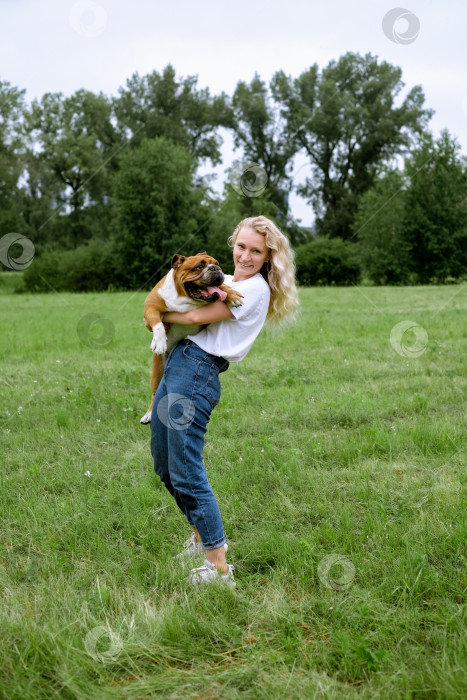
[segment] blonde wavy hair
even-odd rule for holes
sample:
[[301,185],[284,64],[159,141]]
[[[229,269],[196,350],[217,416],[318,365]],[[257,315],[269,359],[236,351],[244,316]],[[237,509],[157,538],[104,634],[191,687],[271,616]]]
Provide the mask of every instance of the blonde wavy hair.
[[247,226],[252,228],[256,232],[264,236],[267,249],[269,253],[269,258],[263,265],[260,272],[268,283],[271,293],[268,311],[267,320],[276,326],[290,325],[295,322],[297,318],[299,302],[295,279],[295,254],[288,239],[270,219],[262,215],[243,219],[237,226],[228,240],[228,244],[233,248],[240,230]]

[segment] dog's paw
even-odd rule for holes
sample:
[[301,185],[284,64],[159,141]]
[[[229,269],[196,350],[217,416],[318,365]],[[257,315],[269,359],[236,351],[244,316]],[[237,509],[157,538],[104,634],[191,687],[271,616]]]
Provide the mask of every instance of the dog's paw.
[[240,298],[242,299],[235,299],[231,301],[230,305],[234,307],[239,307],[243,305],[243,297]]
[[152,413],[153,412],[149,410],[140,420],[140,423],[143,424],[149,424],[151,421]]
[[157,341],[153,340],[150,347],[151,347],[152,352],[157,355],[162,355],[166,352],[166,348],[167,348],[166,342],[161,341]]
[[151,349],[153,353],[158,355],[162,355],[166,352],[167,348],[167,338],[164,327],[163,322],[159,322],[153,329],[153,339],[151,343]]
[[230,289],[228,293],[227,301],[228,305],[236,307],[242,306],[243,301],[243,297],[240,292],[236,291],[237,290]]

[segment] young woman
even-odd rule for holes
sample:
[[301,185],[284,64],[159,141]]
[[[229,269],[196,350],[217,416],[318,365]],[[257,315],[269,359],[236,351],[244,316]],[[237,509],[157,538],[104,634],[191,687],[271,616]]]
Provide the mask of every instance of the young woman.
[[[266,320],[276,323],[294,320],[299,303],[295,282],[294,253],[287,239],[272,221],[263,216],[241,220],[228,242],[233,246],[234,276],[226,276],[225,283],[243,294],[242,306],[230,308],[221,300],[185,313],[167,312],[162,319],[169,323],[194,324],[211,324],[198,333],[178,342],[171,350],[155,397],[151,423],[151,451],[156,472],[193,528],[193,533],[180,556],[195,556],[205,552],[204,566],[192,570],[188,580],[193,583],[208,582],[221,577],[228,585],[235,586],[233,575],[234,566],[226,563],[226,543],[218,504],[208,480],[203,462],[204,439],[211,412],[220,399],[219,373],[227,370],[231,362],[240,362],[248,352]],[[171,408],[180,412],[176,418],[168,414]]]

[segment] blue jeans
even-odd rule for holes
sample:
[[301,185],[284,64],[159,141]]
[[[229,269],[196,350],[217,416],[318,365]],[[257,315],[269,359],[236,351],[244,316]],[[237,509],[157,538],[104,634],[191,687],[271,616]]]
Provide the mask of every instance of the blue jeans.
[[214,356],[206,352],[189,339],[183,339],[173,347],[167,359],[162,379],[156,392],[151,419],[151,453],[153,457],[155,471],[187,519],[189,524],[198,530],[204,548],[208,550],[222,546],[225,542],[222,520],[218,504],[208,480],[203,462],[204,439],[211,412],[220,400],[221,387],[218,375],[229,368],[229,362],[223,358]]

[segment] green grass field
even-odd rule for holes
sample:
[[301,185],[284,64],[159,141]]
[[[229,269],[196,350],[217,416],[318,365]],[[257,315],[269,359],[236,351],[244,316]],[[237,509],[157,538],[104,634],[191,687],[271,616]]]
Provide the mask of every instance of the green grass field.
[[[2,437],[0,567],[0,696],[9,700],[63,698],[382,698],[466,698],[467,691],[466,590],[466,286],[391,288],[301,288],[301,316],[295,328],[275,336],[263,330],[245,360],[221,374],[222,396],[210,419],[204,461],[222,512],[237,589],[214,585],[195,589],[184,581],[190,569],[172,561],[191,530],[153,471],[147,426],[138,424],[149,403],[150,335],[141,322],[145,293],[13,295],[19,276],[0,275],[1,332],[0,433]],[[402,321],[412,321],[420,327],[402,334]]]

